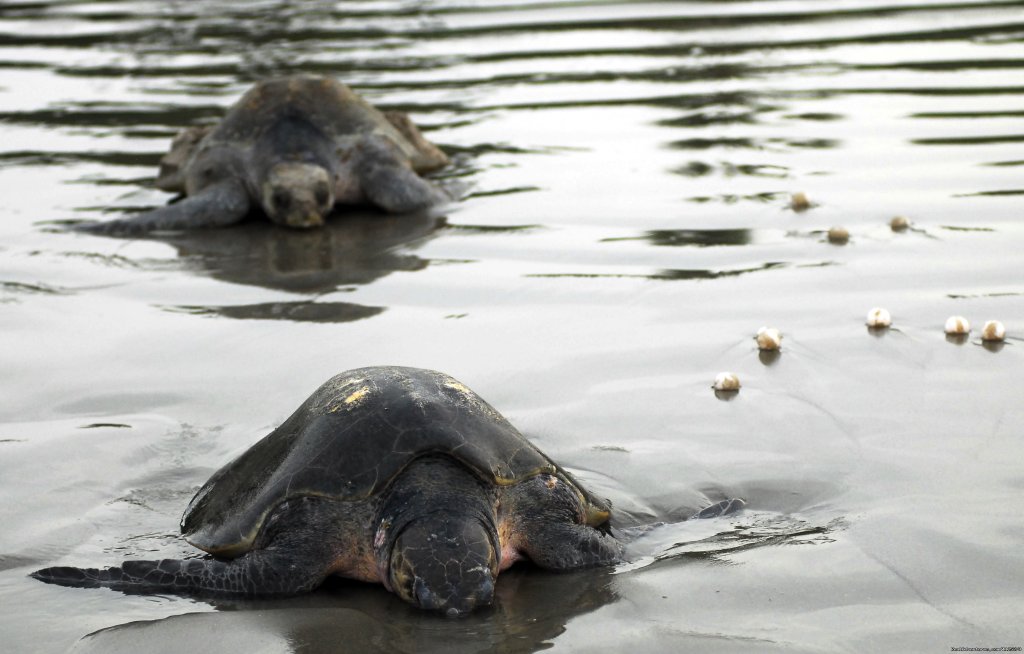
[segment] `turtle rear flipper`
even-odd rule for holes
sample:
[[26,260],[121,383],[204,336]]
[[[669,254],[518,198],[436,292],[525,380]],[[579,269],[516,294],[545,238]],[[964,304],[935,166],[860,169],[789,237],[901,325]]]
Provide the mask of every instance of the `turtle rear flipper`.
[[384,111],[383,115],[413,147],[415,151],[411,159],[412,168],[418,173],[432,172],[441,168],[449,163],[448,157],[435,145],[426,139],[406,112],[396,111]]
[[174,193],[186,193],[185,169],[199,145],[200,141],[213,130],[213,126],[192,126],[180,130],[173,140],[170,151],[161,158],[158,176],[155,181],[155,186],[159,189]]
[[64,586],[90,588],[103,587],[127,593],[148,593],[161,592],[188,595],[223,595],[246,596],[291,595],[309,591],[320,585],[326,577],[323,561],[303,557],[302,552],[265,549],[253,551],[237,559],[226,561],[207,559],[143,561],[126,561],[121,567],[101,568],[50,567],[34,572],[30,576],[41,581]]
[[122,236],[129,236],[153,231],[226,226],[239,222],[246,216],[250,208],[250,199],[243,185],[236,181],[226,181],[206,188],[196,195],[188,197],[179,202],[128,218],[110,221],[89,223],[75,226],[75,230],[89,233]]

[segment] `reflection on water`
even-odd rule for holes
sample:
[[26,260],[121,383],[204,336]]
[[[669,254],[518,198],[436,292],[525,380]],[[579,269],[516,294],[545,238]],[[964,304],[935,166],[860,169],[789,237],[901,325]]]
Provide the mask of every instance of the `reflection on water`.
[[24,294],[62,295],[68,292],[66,289],[58,288],[45,284],[39,283],[32,283],[4,281],[0,283],[0,302],[10,302],[17,301],[17,295]]
[[260,221],[253,221],[228,229],[190,230],[166,236],[148,236],[152,240],[170,244],[190,269],[229,283],[252,285],[304,294],[328,293],[344,286],[368,284],[394,272],[424,270],[429,262],[406,251],[421,244],[445,224],[445,220],[428,214],[391,215],[367,212],[335,216],[321,228],[309,230],[286,229]]
[[[357,651],[362,652],[482,651],[507,653],[534,652],[563,633],[570,619],[618,600],[609,570],[559,574],[517,568],[503,574],[497,586],[494,606],[454,622],[416,610],[377,586],[338,580],[312,595],[279,601],[217,603],[220,614],[187,613],[156,621],[135,622],[98,631],[85,637],[72,651],[77,652],[127,651],[135,644],[144,643],[150,652],[208,651],[213,649],[258,647],[258,651],[317,652]],[[551,593],[552,584],[557,585],[557,592]]]
[[704,246],[745,245],[750,243],[752,238],[751,230],[743,229],[727,229],[723,230],[653,230],[640,237],[606,238],[602,242],[610,242],[643,239],[656,246]]
[[546,278],[640,278],[644,279],[673,281],[686,280],[704,280],[739,276],[754,272],[773,270],[788,265],[783,262],[769,262],[759,266],[732,270],[665,269],[643,274],[615,273],[557,273],[528,275],[531,277]]
[[384,307],[370,307],[352,303],[334,302],[297,301],[295,302],[275,302],[244,305],[208,306],[186,306],[169,307],[168,311],[175,311],[195,315],[210,315],[238,319],[281,320],[300,322],[341,323],[364,319],[377,315],[383,311]]
[[[1024,306],[1019,278],[1022,114],[1020,0],[922,0],[667,2],[508,0],[176,2],[25,0],[0,4],[0,260],[1,394],[0,456],[0,628],[13,651],[63,652],[82,635],[110,625],[77,645],[82,651],[208,650],[212,638],[222,650],[332,651],[337,643],[387,651],[575,649],[692,651],[933,651],[955,644],[1019,644],[1021,480],[1019,380]],[[502,576],[497,608],[455,623],[421,616],[381,589],[340,583],[308,598],[232,606],[45,587],[24,577],[31,568],[57,564],[104,565],[125,548],[182,556],[190,548],[172,534],[184,502],[211,472],[285,416],[317,383],[340,370],[382,362],[441,368],[472,384],[558,461],[581,471],[617,506],[621,526],[668,521],[636,542],[653,566],[564,576],[523,569]],[[454,160],[441,181],[465,190],[444,223],[428,216],[346,216],[314,232],[290,232],[259,222],[230,229],[128,240],[63,233],[53,223],[103,219],[167,202],[151,185],[159,160],[179,128],[214,122],[257,79],[291,72],[337,76],[381,108],[405,110]],[[1005,322],[1011,339],[1004,345],[945,342],[941,321],[951,314]],[[721,497],[744,497],[752,508],[734,521],[672,522]],[[762,324],[776,324],[788,335],[783,356],[757,353],[748,338]],[[892,330],[864,333],[863,315],[872,306],[886,306],[896,319]],[[724,369],[738,373],[744,388],[718,401],[710,383]],[[827,247],[821,234],[835,225],[850,231],[849,247]],[[888,227],[892,215],[907,215],[915,227],[899,235]],[[796,191],[813,200],[807,212],[786,210]]]
[[[197,230],[147,238],[171,245],[190,269],[229,283],[251,285],[314,296],[327,294],[350,287],[369,284],[394,272],[411,272],[425,269],[429,262],[407,251],[421,244],[445,224],[445,220],[425,213],[398,216],[374,213],[352,213],[331,218],[322,228],[311,230],[292,230],[255,220],[229,229]],[[194,305],[171,306],[168,310],[201,315],[218,315],[229,318],[283,320],[303,322],[339,323],[369,318],[383,312],[385,307],[367,306],[349,302],[318,301],[315,297],[296,301],[280,301],[243,305],[202,306]]]
[[602,569],[560,574],[541,571],[524,564],[501,575],[493,606],[454,622],[422,612],[398,600],[378,586],[331,578],[322,590],[310,595],[284,600],[244,601],[211,601],[222,613],[179,615],[160,620],[128,623],[89,634],[73,648],[74,652],[121,652],[143,642],[151,652],[218,649],[222,647],[258,647],[291,652],[336,652],[340,642],[350,651],[389,652],[456,651],[534,652],[563,633],[569,620],[620,600],[615,583],[616,576],[644,569],[691,562],[726,563],[730,554],[771,545],[807,545],[833,543],[832,533],[844,527],[840,519],[817,527],[797,518],[743,511],[730,519],[713,519],[643,528],[640,538],[629,545],[629,561],[612,570]]
[[758,358],[761,363],[766,366],[775,365],[781,357],[781,350],[770,350],[758,349]]

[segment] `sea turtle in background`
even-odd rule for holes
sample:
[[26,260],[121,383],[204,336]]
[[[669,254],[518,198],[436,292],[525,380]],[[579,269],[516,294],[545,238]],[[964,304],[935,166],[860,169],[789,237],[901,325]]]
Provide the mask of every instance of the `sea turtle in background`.
[[[463,384],[440,372],[399,367],[373,367],[344,372],[325,383],[279,427],[213,475],[192,499],[180,523],[185,540],[216,558],[125,562],[119,567],[100,569],[53,567],[32,573],[38,580],[70,586],[115,588],[122,591],[245,596],[293,594],[313,590],[331,574],[379,583],[415,605],[454,617],[491,603],[497,574],[522,558],[549,570],[568,570],[614,563],[622,558],[624,544],[610,534],[610,503],[593,495],[522,436],[504,417]],[[732,499],[698,515],[707,517],[736,509],[743,503]]]
[[126,219],[80,225],[76,229],[98,233],[122,234],[164,229],[226,226],[240,221],[252,210],[259,207],[274,223],[299,228],[318,227],[336,204],[371,204],[391,213],[406,213],[445,201],[447,196],[418,175],[442,168],[449,161],[443,152],[425,139],[406,113],[379,111],[345,85],[329,77],[297,76],[262,81],[251,88],[215,126],[186,128],[176,136],[169,152],[162,160],[156,187],[187,195],[182,201]]

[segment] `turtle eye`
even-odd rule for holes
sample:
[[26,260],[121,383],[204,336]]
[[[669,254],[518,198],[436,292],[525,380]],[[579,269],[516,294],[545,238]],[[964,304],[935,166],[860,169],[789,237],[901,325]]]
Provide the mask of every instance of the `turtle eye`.
[[278,210],[282,211],[287,209],[291,202],[290,194],[286,191],[278,189],[274,191],[271,198],[274,207]]
[[326,205],[329,200],[329,194],[328,189],[326,184],[318,184],[315,189],[315,199],[318,205]]

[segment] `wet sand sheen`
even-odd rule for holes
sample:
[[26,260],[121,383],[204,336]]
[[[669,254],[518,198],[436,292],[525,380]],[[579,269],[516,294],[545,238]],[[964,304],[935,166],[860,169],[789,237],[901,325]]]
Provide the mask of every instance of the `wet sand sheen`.
[[[0,247],[1,366],[0,507],[0,630],[12,651],[130,651],[258,645],[270,651],[336,651],[339,643],[374,651],[693,648],[703,651],[908,651],[1024,644],[1016,608],[1022,600],[1020,430],[1024,306],[1021,282],[1020,165],[1019,2],[605,2],[257,4],[240,10],[199,2],[161,11],[137,2],[8,4],[0,21],[0,187],[5,189]],[[497,607],[456,623],[421,615],[375,586],[338,582],[311,596],[275,602],[213,603],[44,586],[25,576],[45,564],[108,565],[129,557],[183,556],[192,550],[176,535],[179,513],[210,473],[279,423],[321,382],[341,370],[378,363],[440,368],[475,389],[550,455],[616,504],[618,528],[665,521],[630,545],[633,562],[617,569],[558,576],[513,568],[499,581]],[[383,107],[407,110],[456,161],[441,177],[466,192],[444,219],[349,216],[317,234],[291,234],[257,223],[221,233],[126,241],[57,233],[43,221],[111,218],[168,200],[150,185],[157,161],[177,128],[214,120],[258,77],[302,71],[337,75]],[[748,499],[747,512],[717,521],[679,522],[696,508],[730,495]],[[777,356],[759,355],[753,336],[762,324],[785,334]],[[725,402],[710,389],[717,372],[737,373],[743,388]],[[967,339],[947,340],[942,326],[952,315],[964,315],[975,329]],[[986,348],[979,329],[994,318],[1006,325],[1007,342]],[[864,315],[874,306],[892,312],[892,328],[869,332]],[[801,213],[787,207],[796,190],[816,205]],[[895,233],[888,223],[898,213],[911,218],[911,229]],[[849,231],[846,243],[830,243],[825,232],[836,225]]]

